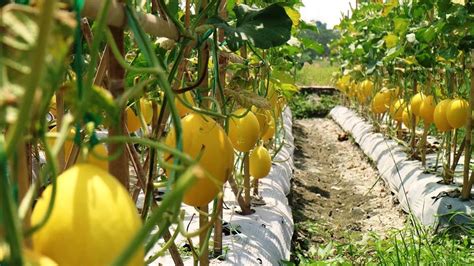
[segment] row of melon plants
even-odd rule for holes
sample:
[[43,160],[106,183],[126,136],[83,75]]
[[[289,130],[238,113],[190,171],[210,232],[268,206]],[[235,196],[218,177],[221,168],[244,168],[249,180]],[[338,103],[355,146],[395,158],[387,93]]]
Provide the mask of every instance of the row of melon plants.
[[[223,254],[222,229],[223,187],[228,181],[244,216],[251,214],[251,187],[258,194],[258,179],[268,176],[274,155],[284,146],[282,114],[287,102],[296,91],[293,73],[305,62],[301,50],[322,48],[319,44],[304,38],[290,45],[286,42],[304,30],[316,30],[315,26],[303,23],[297,10],[303,4],[298,0],[282,2],[273,1],[183,0],[119,1],[115,0],[39,1],[18,0],[14,2],[4,1],[0,4],[0,135],[0,265],[140,265],[151,263],[168,253],[176,265],[183,265],[183,259],[175,242],[179,235],[187,239],[195,264],[208,265],[209,259]],[[185,205],[195,207],[199,214],[200,228],[190,232],[183,223]],[[155,198],[157,191],[165,191],[162,200]],[[159,245],[161,250],[152,254],[148,251]],[[139,197],[144,199],[143,206],[137,204]]]
[[464,200],[470,199],[474,176],[472,157],[472,127],[474,95],[474,4],[470,1],[457,1],[438,0],[434,1],[389,1],[385,3],[369,2],[361,4],[353,12],[352,16],[344,18],[337,27],[342,37],[332,43],[333,59],[341,65],[341,71],[334,74],[335,84],[347,100],[347,104],[360,108],[368,119],[372,120],[378,129],[400,139],[404,137],[403,132],[409,132],[406,140],[410,157],[421,160],[426,168],[427,136],[434,135],[440,140],[441,144],[437,151],[436,165],[426,171],[436,171],[438,167],[442,168],[443,183],[448,184],[455,182],[456,172],[460,159],[464,156],[460,198]]

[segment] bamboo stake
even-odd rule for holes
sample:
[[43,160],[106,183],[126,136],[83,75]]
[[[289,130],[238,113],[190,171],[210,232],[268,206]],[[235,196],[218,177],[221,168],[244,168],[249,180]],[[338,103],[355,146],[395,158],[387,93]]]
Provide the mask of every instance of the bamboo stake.
[[[166,20],[155,15],[137,12],[137,18],[140,25],[147,34],[159,37],[164,37],[175,40],[179,40],[179,33],[176,27],[170,22],[166,21]],[[117,28],[124,28],[126,24],[126,18],[123,4],[116,0],[111,0],[107,18],[107,25]],[[87,0],[84,4],[82,15],[83,16],[93,19],[98,15],[105,0]]]
[[[413,156],[414,155],[416,154],[416,117],[412,110],[411,111],[411,132],[410,145]],[[414,81],[414,86],[413,91],[414,95],[416,95],[418,91],[418,84],[416,78]]]
[[454,149],[454,158],[451,169],[452,172],[454,173],[459,161],[461,156],[462,156],[464,150],[465,150],[466,139],[464,136],[464,138],[460,145],[457,154],[455,151],[457,149]]
[[451,152],[452,144],[451,146],[452,134],[452,130],[448,130],[446,140],[446,152],[445,154],[447,162],[446,163],[443,167],[443,177],[445,184],[449,184],[452,182],[453,176],[450,169],[451,163]]
[[470,198],[471,191],[474,181],[474,171],[472,171],[470,178],[469,176],[471,155],[472,149],[472,134],[473,118],[474,96],[474,51],[471,51],[471,73],[470,96],[470,116],[467,122],[466,128],[466,132],[465,139],[466,137],[464,163],[463,180],[462,199],[466,200]]
[[81,30],[88,46],[91,47],[92,47],[93,40],[93,36],[92,31],[89,24],[88,20],[86,18],[82,18],[80,24]]
[[93,83],[97,85],[107,84],[108,82],[106,74],[106,71],[108,67],[110,52],[111,54],[110,48],[107,44],[100,59],[99,65],[97,69],[96,75],[95,75]]
[[[29,156],[28,153],[32,154],[31,153],[31,149],[28,149],[27,145],[23,140],[19,142],[17,153],[17,161],[15,174],[18,187],[18,196],[17,198],[18,202],[21,202],[25,196],[31,184],[31,171],[28,170],[31,169],[31,160],[28,160]],[[29,218],[32,210],[28,210],[28,213],[23,222],[24,229],[30,227]],[[30,241],[28,241],[27,244],[30,245]]]
[[[55,95],[56,99],[56,130],[57,128],[58,132],[62,125],[62,121],[64,116],[64,109],[65,111],[64,104],[64,93],[62,89],[61,89],[57,91]],[[64,144],[60,149],[58,155],[58,163],[59,171],[62,172],[65,168],[66,157],[65,153]]]
[[429,125],[428,123],[424,123],[423,135],[421,141],[421,148],[420,146],[421,152],[421,156],[422,166],[425,167],[426,167],[426,146],[428,133]]
[[[168,250],[172,258],[175,265],[176,266],[183,266],[184,264],[178,249],[176,245],[173,240],[173,244],[172,242],[171,245]],[[163,238],[167,243],[172,237],[172,236],[169,230],[170,229],[166,229],[163,234]]]
[[259,194],[259,190],[258,192],[259,186],[259,180],[255,178],[253,181],[253,195],[258,196]]
[[[138,181],[139,185],[145,193],[146,182],[145,180],[146,174],[145,170],[140,163],[138,154],[132,144],[127,144],[127,150],[131,159],[132,165],[134,166]],[[178,249],[174,241],[169,248],[169,252],[176,266],[184,265],[179,253]],[[172,236],[171,235],[168,228],[166,229],[163,235],[163,237],[166,242],[170,240]],[[152,204],[152,208],[156,208],[158,205],[153,199]],[[133,200],[136,200],[135,196]],[[141,218],[146,218],[145,216]]]
[[[207,243],[207,238],[208,230],[211,230],[209,229],[205,230],[203,230],[199,236],[199,240],[201,252],[199,259],[199,262],[200,266],[208,266],[209,264],[209,250],[208,245],[204,246],[203,247],[204,243]],[[207,225],[208,221],[208,206],[206,205],[200,207],[199,222],[199,227],[201,228]]]
[[[251,210],[250,203],[250,189],[251,191],[250,184],[249,161],[249,154],[250,153],[246,152],[243,159],[244,161],[244,195],[245,209]],[[243,59],[247,58],[247,48],[245,44],[241,47],[240,52]],[[243,211],[242,215],[246,215],[251,214],[251,212],[247,213]],[[247,76],[247,73],[243,75]]]
[[402,122],[398,121],[396,123],[396,134],[398,139],[402,139],[403,138],[402,129]]
[[[222,244],[223,224],[222,226],[223,218],[223,207],[224,195],[218,199],[217,205],[218,217],[214,225],[214,239],[213,256],[216,257],[222,255]],[[227,64],[227,58],[223,56],[219,52],[219,59],[218,57],[219,67],[219,82],[225,87],[226,68]],[[222,0],[219,7],[219,13],[222,18],[225,19],[227,18],[226,10],[227,0]],[[220,42],[224,41],[224,31],[221,29],[219,29],[218,34],[218,41]],[[220,95],[221,94],[217,93],[217,101],[221,103],[226,99],[220,99]],[[223,185],[222,187],[222,192],[224,193]]]
[[249,154],[250,153],[246,152],[243,159],[244,161],[244,197],[246,206],[250,209],[251,193],[250,181],[249,162]]
[[[205,94],[209,86],[207,59],[209,58],[209,47],[206,42],[201,49],[199,55],[201,58],[200,62],[207,65],[201,67],[202,70],[198,72],[198,76],[204,75],[203,81],[199,84],[198,88],[202,88],[206,89],[202,91],[201,94]],[[209,254],[208,233],[211,228],[206,229],[199,236],[199,246],[201,251],[199,259],[200,266],[209,266]],[[208,222],[208,204],[199,208],[203,213],[199,213],[199,228],[205,227]],[[201,0],[201,8],[200,13],[208,4],[208,0]],[[207,16],[202,16],[202,22],[204,22]],[[203,100],[203,105],[207,106]],[[204,74],[200,72],[204,70]],[[207,96],[203,95],[201,96]]]
[[[128,155],[125,151],[125,144],[117,143],[110,143],[108,148],[109,154],[115,154],[118,152],[122,153],[115,159],[109,162],[109,172],[118,179],[127,190],[129,190],[129,162]],[[108,72],[109,76],[108,85],[108,90],[110,91],[114,98],[118,98],[124,91],[124,82],[125,72],[112,53],[108,57],[109,61],[109,67]],[[108,132],[109,136],[122,136],[126,131],[126,116],[124,110],[121,110],[120,117],[118,125],[109,125]],[[111,28],[114,40],[118,47],[122,56],[125,54],[124,48],[124,34],[123,29],[117,28]]]
[[241,214],[243,215],[247,215],[252,213],[252,211],[249,206],[246,205],[245,200],[242,196],[237,184],[233,176],[230,176],[228,180],[229,183],[233,192],[236,197],[238,203],[241,209]]
[[[106,45],[101,55],[99,64],[93,82],[94,85],[102,86],[106,87],[107,86],[107,82],[106,71],[108,67],[109,58],[108,60],[108,58],[110,49],[108,45]],[[92,47],[93,37],[92,31],[88,22],[87,19],[83,18],[81,22],[81,28],[85,39],[89,47]]]

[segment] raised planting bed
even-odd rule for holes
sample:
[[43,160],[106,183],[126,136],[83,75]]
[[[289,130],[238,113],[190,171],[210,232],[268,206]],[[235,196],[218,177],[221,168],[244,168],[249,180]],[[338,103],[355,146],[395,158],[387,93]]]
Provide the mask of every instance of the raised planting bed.
[[[256,211],[252,215],[242,216],[237,213],[240,209],[229,184],[227,182],[224,191],[223,223],[224,221],[223,253],[221,257],[209,260],[211,265],[278,265],[281,260],[289,260],[290,256],[291,240],[293,233],[293,221],[292,212],[286,196],[290,193],[290,181],[293,175],[293,162],[294,140],[292,133],[292,113],[288,107],[283,113],[284,133],[284,145],[274,158],[271,171],[267,177],[260,179],[259,192],[266,204],[259,207],[257,203],[251,207]],[[194,208],[183,204],[181,208],[185,210],[184,224],[189,226],[189,230],[193,231],[199,228],[199,216]],[[149,265],[173,265],[173,260],[169,254],[159,258]],[[186,249],[186,239],[179,235],[175,243],[182,251]],[[185,265],[193,265],[193,259],[189,251],[187,255],[182,256]],[[160,248],[163,243],[161,240],[148,254],[155,254]],[[198,243],[198,238],[192,238],[194,243]]]
[[[455,183],[451,185],[440,184],[441,177],[435,174],[427,173],[419,161],[410,159],[401,145],[381,133],[375,133],[373,126],[354,111],[342,106],[337,106],[331,110],[330,115],[342,128],[353,136],[354,140],[369,158],[373,161],[384,180],[398,199],[403,210],[414,215],[422,224],[436,226],[455,224],[472,225],[473,221],[472,217],[474,204],[474,200],[461,201],[457,195],[456,190],[460,188],[462,181],[455,177]],[[428,154],[427,159],[427,166],[436,159],[436,154]],[[462,163],[457,167],[462,169]]]

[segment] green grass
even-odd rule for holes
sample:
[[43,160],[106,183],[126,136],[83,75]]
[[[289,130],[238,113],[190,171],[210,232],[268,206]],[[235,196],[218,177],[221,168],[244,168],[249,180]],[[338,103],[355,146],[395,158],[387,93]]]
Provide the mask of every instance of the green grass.
[[410,222],[403,229],[390,231],[386,237],[381,237],[375,234],[370,234],[358,241],[349,241],[349,243],[340,243],[336,241],[331,241],[327,243],[318,244],[314,243],[306,250],[294,250],[295,261],[286,261],[282,263],[286,265],[397,265],[474,265],[474,230],[463,228],[462,230],[450,228],[444,229],[436,233],[431,228],[422,226],[417,223]]
[[310,94],[302,93],[297,93],[292,99],[289,104],[290,108],[292,111],[294,117],[298,119],[304,118],[319,117],[325,117],[333,107],[337,105],[339,101],[339,95],[327,95],[323,94],[319,96],[318,100],[312,100]]
[[337,66],[331,66],[330,63],[324,60],[320,60],[310,65],[306,64],[302,69],[297,72],[296,77],[296,84],[303,86],[315,86],[313,85],[327,86],[332,85],[331,79],[332,77],[332,73],[338,70]]

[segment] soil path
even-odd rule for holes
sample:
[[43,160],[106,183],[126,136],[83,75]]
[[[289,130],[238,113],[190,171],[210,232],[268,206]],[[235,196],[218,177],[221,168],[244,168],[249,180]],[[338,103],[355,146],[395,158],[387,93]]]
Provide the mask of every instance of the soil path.
[[391,194],[368,159],[350,138],[342,141],[338,140],[338,136],[343,136],[345,132],[333,121],[326,118],[295,120],[293,129],[295,138],[295,170],[290,201],[292,206],[295,225],[295,233],[293,239],[293,255],[304,254],[308,250],[324,246],[331,242],[343,244],[349,241],[358,241],[370,232],[374,232],[381,236],[390,229],[402,227],[405,221],[405,217],[399,210]]

